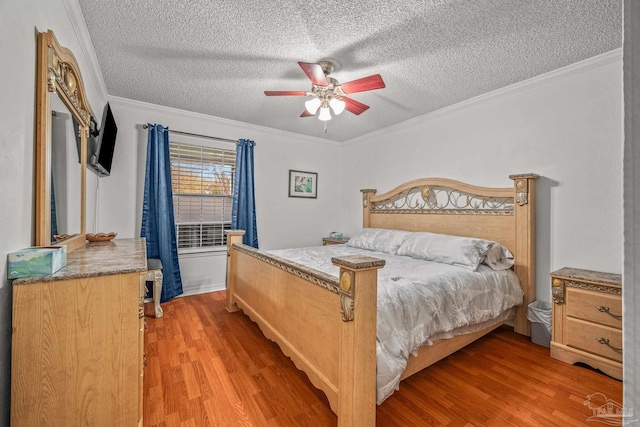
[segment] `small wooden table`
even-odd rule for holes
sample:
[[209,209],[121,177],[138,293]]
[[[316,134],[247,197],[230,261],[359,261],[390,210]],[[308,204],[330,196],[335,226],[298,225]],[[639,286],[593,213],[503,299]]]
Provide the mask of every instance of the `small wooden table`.
[[339,238],[323,237],[322,239],[323,245],[329,245],[344,244],[348,242],[350,238],[349,237],[345,237],[338,239]]

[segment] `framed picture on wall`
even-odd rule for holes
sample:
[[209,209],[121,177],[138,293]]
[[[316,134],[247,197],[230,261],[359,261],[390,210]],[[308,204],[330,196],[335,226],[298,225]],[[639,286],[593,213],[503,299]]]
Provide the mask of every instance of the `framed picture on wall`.
[[293,170],[289,170],[289,197],[312,198],[317,198],[317,182],[318,178],[317,173]]

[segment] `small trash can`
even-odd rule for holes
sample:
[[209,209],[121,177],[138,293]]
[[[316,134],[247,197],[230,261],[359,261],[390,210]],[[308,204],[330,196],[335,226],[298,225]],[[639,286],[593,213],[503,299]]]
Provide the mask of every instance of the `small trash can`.
[[529,304],[527,312],[527,317],[531,324],[531,342],[544,347],[549,348],[551,339],[551,326],[552,308],[550,303],[542,301],[535,301]]

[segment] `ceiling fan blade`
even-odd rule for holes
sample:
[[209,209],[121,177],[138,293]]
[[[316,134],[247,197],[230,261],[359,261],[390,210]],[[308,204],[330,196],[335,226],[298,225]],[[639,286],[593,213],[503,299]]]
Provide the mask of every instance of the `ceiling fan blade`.
[[312,117],[316,115],[312,114],[305,109],[300,116],[301,117]]
[[348,94],[385,88],[385,84],[380,74],[377,74],[348,82],[340,84],[344,93]]
[[306,96],[307,92],[303,91],[264,91],[265,95],[268,96]]
[[319,64],[313,63],[297,62],[314,85],[323,86],[327,86],[328,84],[324,73],[321,66]]
[[342,99],[345,103],[345,109],[350,112],[356,115],[359,115],[371,107],[347,97],[343,97]]

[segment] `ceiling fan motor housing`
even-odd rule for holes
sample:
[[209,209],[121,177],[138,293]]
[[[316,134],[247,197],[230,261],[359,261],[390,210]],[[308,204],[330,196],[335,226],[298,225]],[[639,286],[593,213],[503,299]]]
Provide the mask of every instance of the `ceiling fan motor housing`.
[[323,73],[327,76],[333,72],[335,67],[333,62],[327,60],[323,60],[318,63],[322,69]]
[[320,85],[312,85],[312,91],[313,95],[318,96],[324,103],[328,103],[331,99],[336,98],[340,99],[346,95],[343,92],[337,79],[328,76],[334,71],[335,67],[333,61],[323,60],[318,63],[322,69],[323,72],[326,77],[327,84],[326,86]]

